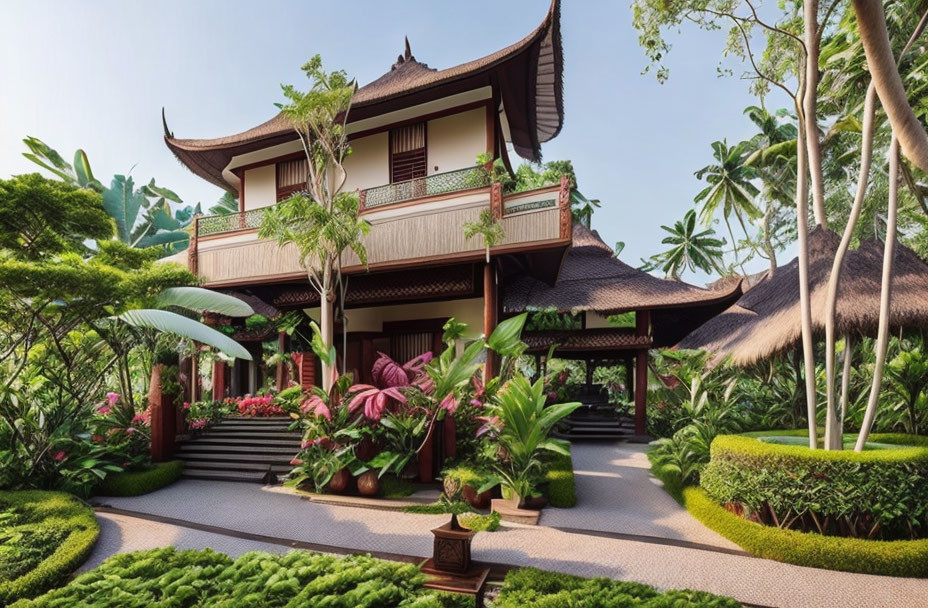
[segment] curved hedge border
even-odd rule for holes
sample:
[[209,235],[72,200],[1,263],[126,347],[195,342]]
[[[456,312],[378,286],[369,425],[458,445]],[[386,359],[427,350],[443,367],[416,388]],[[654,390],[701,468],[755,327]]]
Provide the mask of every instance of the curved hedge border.
[[95,493],[100,496],[123,497],[137,496],[149,493],[170,485],[180,478],[183,468],[183,462],[179,460],[154,464],[151,468],[143,471],[108,474],[98,487]]
[[756,556],[797,565],[850,572],[903,577],[928,577],[928,540],[900,541],[883,541],[827,536],[765,526],[743,519],[715,503],[701,488],[689,487],[683,490],[684,505],[690,513],[708,527]]
[[[922,538],[928,525],[928,447],[915,446],[861,452],[810,450],[805,446],[763,442],[755,434],[751,436],[735,435],[719,435],[712,443],[710,461],[701,474],[700,485],[716,503],[741,505],[747,512],[761,517],[767,525],[800,517],[803,530],[816,529],[821,524],[827,534],[867,538],[879,531],[881,538],[888,540]],[[923,439],[902,435],[874,436],[888,443],[923,443]]]
[[12,510],[17,513],[30,525],[36,525],[64,530],[67,535],[54,552],[43,560],[32,570],[12,581],[0,581],[0,607],[21,598],[31,597],[59,584],[88,557],[97,539],[100,529],[91,508],[71,495],[59,492],[31,491],[0,492],[0,511]]

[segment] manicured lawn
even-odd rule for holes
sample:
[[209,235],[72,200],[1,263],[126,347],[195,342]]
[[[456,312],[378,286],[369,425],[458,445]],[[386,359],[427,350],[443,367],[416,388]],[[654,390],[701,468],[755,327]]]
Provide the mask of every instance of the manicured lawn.
[[36,595],[60,583],[87,558],[99,534],[99,527],[89,506],[70,495],[58,492],[23,491],[19,492],[0,492],[0,606],[24,597]]

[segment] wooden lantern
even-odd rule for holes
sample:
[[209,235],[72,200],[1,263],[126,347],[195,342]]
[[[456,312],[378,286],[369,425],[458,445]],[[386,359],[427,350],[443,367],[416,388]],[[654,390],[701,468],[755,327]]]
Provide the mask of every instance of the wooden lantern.
[[470,569],[471,561],[471,543],[475,532],[464,528],[458,523],[456,514],[453,514],[450,522],[432,530],[434,536],[433,555],[434,567],[441,571],[459,573],[465,573]]

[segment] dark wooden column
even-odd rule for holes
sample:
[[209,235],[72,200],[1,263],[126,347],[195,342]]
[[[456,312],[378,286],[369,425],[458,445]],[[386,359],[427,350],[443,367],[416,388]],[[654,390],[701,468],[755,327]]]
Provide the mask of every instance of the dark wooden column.
[[[484,266],[484,334],[488,339],[496,327],[497,323],[497,300],[498,293],[493,263],[492,262]],[[485,372],[485,380],[488,381],[497,375],[498,371],[498,362],[496,353],[487,349],[487,354]]]
[[227,365],[222,359],[216,359],[213,364],[212,381],[212,396],[213,400],[221,400],[226,397],[227,379]]
[[[282,360],[277,362],[276,375],[276,385],[278,392],[282,391],[287,386],[288,376],[288,370],[285,362]],[[280,353],[286,353],[286,332],[280,331],[278,337],[278,348]]]
[[177,429],[177,395],[163,392],[161,378],[165,367],[160,364],[153,365],[148,398],[150,410],[151,454],[152,462],[161,462],[171,460],[174,455],[174,446]]
[[[636,350],[635,361],[635,426],[637,435],[646,435],[647,429],[647,405],[648,357],[648,348]],[[646,310],[637,310],[636,315],[636,336],[645,337],[650,335],[650,312]]]

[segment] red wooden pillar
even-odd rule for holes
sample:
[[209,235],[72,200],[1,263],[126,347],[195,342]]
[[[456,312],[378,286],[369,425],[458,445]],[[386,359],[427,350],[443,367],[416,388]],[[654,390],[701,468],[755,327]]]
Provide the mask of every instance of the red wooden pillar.
[[151,456],[153,462],[161,462],[173,459],[177,420],[177,415],[176,395],[166,394],[162,389],[161,377],[163,368],[161,364],[153,366],[149,394],[151,441]]
[[[495,279],[495,274],[492,262],[484,266],[484,335],[488,338],[496,328],[497,322],[498,291]],[[484,378],[486,383],[498,374],[498,362],[496,353],[487,350],[486,356],[485,373]]]
[[[283,360],[277,362],[276,377],[276,383],[277,391],[279,392],[286,388],[288,379],[287,367]],[[286,348],[286,332],[280,331],[278,337],[278,347],[280,353],[284,353]]]
[[315,355],[310,352],[304,352],[302,353],[294,353],[291,355],[296,365],[298,372],[298,380],[300,385],[304,390],[308,390],[316,385],[315,368]]
[[213,364],[212,383],[212,396],[213,400],[221,400],[226,397],[227,379],[227,366],[225,362],[220,359],[216,359]]
[[[647,435],[647,414],[646,409],[647,405],[648,357],[648,348],[636,350],[635,363],[635,389],[634,393],[635,411],[635,426],[637,435]],[[636,315],[636,336],[643,338],[650,335],[650,312],[646,310],[637,310]]]

